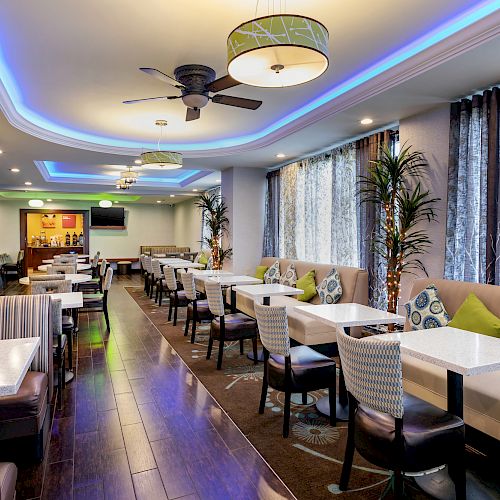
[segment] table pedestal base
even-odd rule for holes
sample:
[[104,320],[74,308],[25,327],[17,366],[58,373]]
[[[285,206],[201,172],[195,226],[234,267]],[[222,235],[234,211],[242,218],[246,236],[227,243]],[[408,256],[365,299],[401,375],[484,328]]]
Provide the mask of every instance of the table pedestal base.
[[[349,415],[349,406],[347,401],[344,403],[340,402],[337,395],[336,412],[336,419],[342,421],[348,421]],[[316,403],[316,407],[319,412],[324,415],[330,416],[331,410],[330,412],[329,396],[324,397],[319,399]]]

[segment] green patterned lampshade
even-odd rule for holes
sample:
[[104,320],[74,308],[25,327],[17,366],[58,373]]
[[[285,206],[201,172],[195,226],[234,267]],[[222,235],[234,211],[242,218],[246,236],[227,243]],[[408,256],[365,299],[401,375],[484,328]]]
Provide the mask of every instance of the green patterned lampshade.
[[152,151],[148,152],[141,153],[142,168],[159,169],[166,169],[170,170],[177,169],[182,167],[182,155],[179,153],[167,151]]
[[320,23],[310,18],[294,15],[287,15],[283,14],[258,18],[241,25],[231,32],[227,40],[228,60],[228,73],[239,82],[258,87],[287,87],[307,82],[316,78],[326,71],[329,63],[328,56],[328,48],[329,36],[327,29]]

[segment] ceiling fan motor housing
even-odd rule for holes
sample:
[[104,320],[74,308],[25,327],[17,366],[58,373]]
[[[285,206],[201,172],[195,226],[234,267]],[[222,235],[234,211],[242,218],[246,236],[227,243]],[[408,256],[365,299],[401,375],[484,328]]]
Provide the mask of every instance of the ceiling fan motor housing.
[[216,74],[212,68],[202,65],[192,64],[177,67],[174,71],[175,79],[185,87],[182,91],[182,100],[186,106],[199,109],[207,105],[209,100],[208,93],[206,86],[215,80]]

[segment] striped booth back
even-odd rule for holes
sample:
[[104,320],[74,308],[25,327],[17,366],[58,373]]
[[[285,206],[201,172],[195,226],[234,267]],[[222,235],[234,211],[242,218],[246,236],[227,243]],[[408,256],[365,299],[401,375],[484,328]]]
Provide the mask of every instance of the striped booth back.
[[343,328],[337,327],[337,342],[347,389],[359,403],[375,410],[389,414],[396,418],[402,418],[404,411],[403,400],[402,367],[399,341],[391,341],[377,340],[376,338],[358,339],[348,336]]
[[268,306],[255,303],[254,306],[260,339],[264,347],[268,350],[270,354],[276,354],[286,356],[290,356],[290,341],[288,327],[288,320],[285,306]]

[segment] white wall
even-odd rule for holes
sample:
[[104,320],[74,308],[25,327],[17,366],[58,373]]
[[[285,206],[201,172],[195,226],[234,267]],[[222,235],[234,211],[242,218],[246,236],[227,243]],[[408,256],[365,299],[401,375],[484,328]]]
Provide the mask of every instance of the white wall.
[[[448,173],[449,138],[450,106],[446,104],[435,108],[429,111],[401,120],[399,129],[401,146],[406,142],[414,149],[423,152],[430,166],[430,174],[428,182],[423,183],[425,188],[430,190],[432,197],[442,198],[440,202],[436,203],[437,222],[426,224],[425,228],[433,243],[429,253],[423,256],[422,260],[430,277],[442,279],[444,268],[446,226],[446,216]],[[402,287],[400,304],[404,304],[410,297],[411,285],[415,277],[405,275],[402,281]]]
[[175,204],[174,209],[174,241],[176,246],[188,246],[193,252],[198,251],[201,247],[200,243],[201,235],[201,211],[195,205],[195,198]]
[[254,275],[256,266],[261,262],[265,213],[266,173],[265,169],[251,168],[238,168],[227,169],[222,172],[221,193],[228,207],[228,217],[230,221],[230,232],[225,244],[233,247],[233,258],[224,265],[225,269],[231,270],[237,274],[243,274]]
[[[90,255],[100,250],[102,256],[113,258],[138,257],[140,245],[157,245],[174,243],[174,209],[168,206],[161,206],[141,204],[126,204],[125,208],[127,229],[123,231],[113,230],[90,230]],[[19,209],[28,207],[27,201],[16,200],[14,201],[0,201],[0,252],[8,252],[14,260],[17,256],[20,239],[20,218]],[[96,206],[97,202],[54,202],[45,204],[44,208],[86,210],[90,210],[90,206]]]

